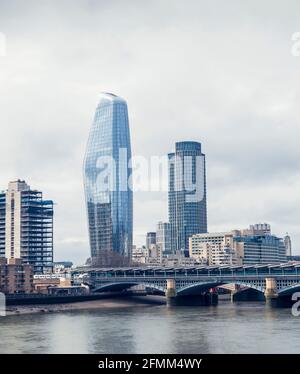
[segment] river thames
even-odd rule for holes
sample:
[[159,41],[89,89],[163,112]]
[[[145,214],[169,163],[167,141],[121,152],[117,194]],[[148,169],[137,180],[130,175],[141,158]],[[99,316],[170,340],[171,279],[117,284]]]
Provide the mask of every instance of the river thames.
[[178,353],[206,354],[211,353],[300,353],[300,317],[293,317],[290,309],[273,309],[260,302],[244,303],[232,303],[228,301],[221,301],[217,307],[183,307],[169,308],[164,305],[150,305],[144,306],[138,305],[122,306],[75,310],[67,310],[58,312],[15,315],[0,318],[0,353],[84,353],[105,354],[121,353],[125,354],[150,353]]

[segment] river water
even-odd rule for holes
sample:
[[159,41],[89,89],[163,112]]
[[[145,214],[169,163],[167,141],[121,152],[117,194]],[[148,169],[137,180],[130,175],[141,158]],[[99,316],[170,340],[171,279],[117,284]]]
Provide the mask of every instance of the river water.
[[260,302],[244,303],[232,303],[228,301],[221,301],[217,307],[182,307],[170,308],[164,305],[119,307],[84,310],[75,310],[51,313],[39,313],[0,317],[0,353],[144,353],[193,353],[197,354],[214,353],[300,353],[300,317],[293,317],[290,309],[273,309]]

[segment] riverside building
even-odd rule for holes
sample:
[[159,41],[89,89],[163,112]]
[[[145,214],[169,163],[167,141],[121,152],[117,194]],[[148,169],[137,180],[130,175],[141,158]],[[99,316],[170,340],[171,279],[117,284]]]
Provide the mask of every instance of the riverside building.
[[31,265],[35,274],[39,274],[51,272],[53,267],[53,200],[44,200],[42,192],[37,190],[32,190],[28,184],[24,181],[18,180],[9,183],[7,191],[0,193],[0,257],[8,259],[21,259],[23,264]]
[[21,259],[16,259],[12,258],[7,260],[6,258],[0,258],[0,292],[5,294],[24,293],[29,293],[33,292],[33,270],[31,266],[27,264],[23,264]]
[[267,264],[287,262],[286,250],[283,239],[271,234],[271,230],[270,226],[252,225],[249,229],[241,230],[235,230],[228,232],[219,232],[193,235],[189,240],[189,251],[190,257],[195,258],[209,265],[242,265],[262,263]]

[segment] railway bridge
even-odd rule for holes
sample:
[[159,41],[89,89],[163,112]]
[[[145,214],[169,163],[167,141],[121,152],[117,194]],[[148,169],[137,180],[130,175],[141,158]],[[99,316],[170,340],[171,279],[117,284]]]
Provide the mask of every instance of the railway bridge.
[[215,303],[217,297],[216,288],[222,287],[231,289],[233,298],[246,291],[253,291],[261,298],[266,300],[285,299],[290,298],[294,292],[300,291],[300,263],[286,263],[282,264],[264,264],[237,266],[207,266],[185,267],[156,267],[106,268],[81,267],[77,268],[73,271],[73,277],[80,279],[85,283],[89,284],[94,292],[107,292],[127,290],[135,286],[142,286],[148,290],[155,291],[166,296],[169,302],[173,304],[192,302],[196,301],[201,304]]

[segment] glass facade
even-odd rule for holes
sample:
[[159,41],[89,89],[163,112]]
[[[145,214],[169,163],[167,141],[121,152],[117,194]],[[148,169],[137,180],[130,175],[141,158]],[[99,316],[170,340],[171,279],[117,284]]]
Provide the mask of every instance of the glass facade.
[[160,248],[162,250],[163,254],[170,254],[172,253],[171,248],[170,226],[171,225],[167,222],[163,222],[159,221],[157,225],[156,236],[156,243]]
[[111,252],[130,259],[132,247],[132,220],[133,212],[132,189],[128,187],[128,178],[131,174],[130,166],[131,152],[128,112],[125,100],[110,93],[103,93],[97,107],[93,123],[90,132],[84,162],[84,181],[88,220],[91,255],[92,258],[102,258]]
[[263,263],[266,264],[279,263],[283,263],[287,261],[286,252],[284,243],[282,239],[272,235],[256,235],[252,236],[243,236],[234,238],[234,243],[242,243],[242,247],[243,265]]
[[176,143],[175,152],[168,155],[169,161],[169,188],[168,195],[169,217],[171,236],[171,247],[172,251],[184,250],[188,252],[189,244],[189,238],[194,234],[207,232],[207,218],[206,187],[205,155],[201,152],[201,144],[197,142],[188,141]]
[[150,249],[151,245],[156,245],[156,232],[148,232],[146,236],[146,248],[149,249]]

